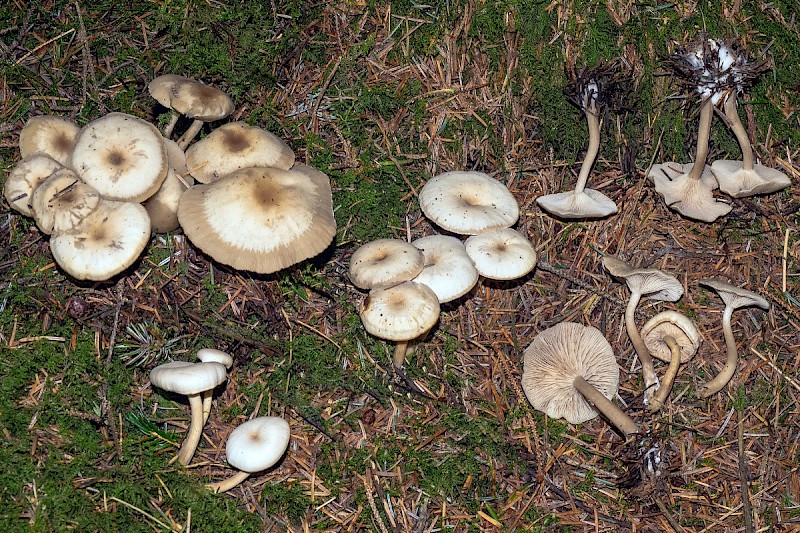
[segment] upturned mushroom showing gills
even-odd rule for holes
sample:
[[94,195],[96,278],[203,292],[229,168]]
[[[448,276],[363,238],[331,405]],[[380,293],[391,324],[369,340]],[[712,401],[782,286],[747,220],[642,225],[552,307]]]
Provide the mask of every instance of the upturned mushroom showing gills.
[[524,353],[524,365],[522,377],[522,387],[532,406],[553,418],[563,418],[574,425],[593,419],[600,411],[626,438],[640,431],[638,425],[611,400],[617,393],[619,381],[619,370],[612,348],[600,331],[593,327],[569,322],[562,322],[539,333]]
[[644,394],[644,402],[646,406],[659,387],[659,381],[656,373],[651,355],[645,344],[635,323],[635,312],[641,298],[646,295],[651,299],[663,301],[676,301],[683,295],[683,288],[680,282],[673,276],[656,269],[640,269],[634,268],[614,256],[605,256],[602,260],[605,269],[615,278],[624,279],[631,293],[626,309],[625,316],[626,329],[632,344],[641,363],[645,389]]
[[540,207],[546,211],[559,217],[569,219],[602,218],[617,212],[617,206],[613,201],[598,191],[586,188],[587,181],[592,167],[598,155],[600,143],[600,113],[606,105],[615,80],[613,66],[602,64],[596,67],[584,69],[578,74],[572,73],[570,82],[565,89],[565,95],[583,111],[587,119],[589,134],[589,146],[580,170],[575,189],[572,191],[541,196],[536,200]]
[[732,378],[736,370],[738,362],[738,354],[732,328],[731,319],[734,311],[742,307],[755,306],[765,310],[769,310],[769,302],[760,294],[740,288],[720,280],[708,279],[699,281],[699,283],[716,291],[725,304],[722,320],[723,332],[726,344],[726,362],[719,374],[700,388],[699,397],[706,398],[721,390]]

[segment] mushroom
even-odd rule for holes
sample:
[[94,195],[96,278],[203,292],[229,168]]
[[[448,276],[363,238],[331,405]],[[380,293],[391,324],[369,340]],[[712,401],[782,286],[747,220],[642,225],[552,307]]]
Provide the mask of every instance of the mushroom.
[[568,219],[601,218],[617,212],[617,206],[613,201],[598,191],[586,188],[588,177],[599,152],[600,138],[600,113],[607,103],[615,81],[613,65],[600,64],[596,67],[582,70],[577,76],[573,72],[571,81],[565,89],[565,95],[584,112],[587,120],[589,133],[589,146],[583,161],[574,191],[540,196],[535,200],[542,209],[557,216]]
[[409,281],[386,288],[379,288],[371,290],[360,313],[361,320],[367,332],[376,337],[397,342],[392,360],[396,368],[402,368],[409,342],[423,336],[436,324],[440,313],[440,304],[436,295],[427,285]]
[[169,123],[165,126],[163,134],[165,138],[169,139],[180,117],[180,113],[173,109],[171,101],[174,89],[180,84],[191,81],[191,79],[186,77],[174,74],[166,74],[154,78],[148,85],[148,91],[153,98],[160,104],[170,110],[171,116]]
[[570,322],[562,322],[539,333],[525,351],[522,384],[525,394],[533,407],[553,418],[564,418],[568,423],[576,424],[593,419],[600,412],[627,437],[639,432],[639,427],[632,419],[610,400],[617,394],[619,380],[619,371],[612,348],[600,331],[593,327]]
[[433,290],[441,304],[452,301],[466,294],[474,287],[478,280],[479,274],[466,251],[464,243],[455,237],[444,235],[430,235],[416,240],[411,243],[415,248],[420,250],[424,258],[424,266],[422,270],[412,281],[426,285]]
[[742,307],[755,306],[765,310],[769,310],[769,302],[760,294],[740,288],[723,281],[714,279],[707,279],[699,281],[699,283],[716,291],[725,304],[722,320],[723,331],[726,344],[727,357],[724,367],[717,376],[702,386],[699,391],[699,397],[706,398],[719,391],[730,381],[736,370],[738,362],[738,354],[732,329],[731,320],[732,315],[735,310]]
[[[211,348],[201,348],[196,355],[198,360],[202,362],[214,362],[222,364],[228,371],[232,367],[233,361],[233,357],[229,354],[223,351]],[[203,419],[204,425],[210,414],[213,396],[213,389],[211,389],[202,393],[203,405]]]
[[11,208],[27,216],[33,216],[34,214],[30,206],[34,190],[57,170],[64,168],[62,164],[44,154],[36,154],[28,157],[19,162],[10,172],[4,184],[4,195]]
[[641,335],[645,345],[652,355],[670,363],[658,389],[651,399],[648,408],[651,413],[660,410],[669,394],[681,364],[686,362],[694,356],[698,349],[701,342],[700,335],[693,323],[686,315],[673,311],[664,311],[652,317],[642,328]]
[[222,481],[205,485],[215,493],[222,493],[230,490],[238,485],[248,478],[250,474],[264,470],[276,464],[286,452],[290,438],[290,428],[287,422],[280,417],[268,416],[254,418],[240,425],[231,432],[226,443],[226,457],[229,464],[241,471]]
[[516,200],[504,184],[484,173],[473,171],[451,171],[436,176],[427,181],[419,193],[420,206],[425,215],[434,223],[448,231],[463,235],[473,235],[487,230],[510,227],[516,222],[519,216],[519,208]]
[[424,265],[424,257],[422,252],[413,245],[398,239],[381,238],[367,243],[359,247],[351,256],[348,274],[351,281],[355,286],[361,289],[368,289],[392,286],[410,280],[422,272]]
[[27,158],[35,154],[41,154],[46,155],[57,161],[62,165],[67,165],[80,128],[74,121],[61,117],[49,115],[43,115],[30,118],[20,132],[19,139],[20,157]]
[[683,295],[683,288],[680,282],[673,276],[656,269],[648,269],[634,268],[617,258],[609,255],[603,257],[602,261],[605,268],[613,277],[624,279],[631,293],[626,309],[625,316],[626,329],[632,344],[641,363],[645,387],[644,396],[644,404],[648,405],[650,399],[659,387],[659,382],[650,353],[643,341],[635,322],[635,311],[642,296],[647,296],[651,299],[662,301],[676,301]]
[[30,205],[37,225],[44,234],[59,234],[76,229],[82,221],[96,210],[102,200],[98,192],[94,188],[80,180],[74,172],[66,168],[57,170],[34,190],[30,200]]
[[510,280],[517,279],[529,273],[535,268],[537,261],[537,255],[530,242],[518,232],[510,228],[505,228],[487,231],[469,237],[465,242],[465,250],[474,263],[479,274],[487,278],[497,280]]
[[150,372],[150,380],[153,385],[163,390],[188,396],[191,412],[191,419],[189,428],[177,457],[178,461],[185,466],[189,464],[199,443],[204,423],[202,393],[213,389],[225,381],[226,377],[226,369],[224,365],[216,362],[209,362],[193,363],[181,361],[175,361],[158,366]]
[[177,212],[180,199],[185,191],[194,184],[194,180],[191,176],[181,177],[176,170],[170,167],[165,178],[157,192],[142,204],[147,211],[151,221],[151,232],[156,233],[165,233],[174,231],[180,227]]

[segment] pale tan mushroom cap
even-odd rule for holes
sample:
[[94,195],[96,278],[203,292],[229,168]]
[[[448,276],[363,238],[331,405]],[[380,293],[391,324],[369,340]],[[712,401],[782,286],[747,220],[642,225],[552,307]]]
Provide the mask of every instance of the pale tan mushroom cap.
[[190,172],[200,183],[209,183],[242,168],[251,167],[274,167],[286,170],[291,168],[295,161],[295,154],[288,145],[275,135],[258,127],[250,126],[244,122],[233,122],[221,126],[199,141],[195,143],[186,150],[186,161]]
[[271,416],[267,417],[257,417],[245,422],[237,427],[230,433],[226,445],[226,459],[230,465],[244,472],[252,473],[262,471],[276,464],[287,450],[291,435],[289,424],[283,418]]
[[498,280],[508,280],[517,279],[529,273],[535,268],[537,261],[537,255],[531,243],[517,231],[509,228],[504,228],[484,232],[470,237],[465,241],[465,248],[468,255],[472,260],[478,272],[486,278]]
[[150,232],[150,222],[146,211],[139,203],[105,200],[72,231],[53,236],[50,243],[52,253],[59,266],[70,275],[77,279],[104,281],[123,271],[134,263],[149,242]]
[[519,218],[519,208],[516,200],[504,184],[486,174],[480,172],[452,171],[433,177],[421,189],[419,195],[420,206],[425,215],[433,222],[448,231],[464,235],[472,235],[488,230],[511,227]]
[[97,189],[104,198],[118,200],[140,202],[152,196],[160,187],[166,176],[168,168],[166,149],[160,133],[153,125],[134,116],[121,113],[111,113],[91,122],[81,130],[77,138],[70,165],[82,180]]
[[541,196],[536,199],[537,204],[546,211],[561,218],[570,219],[601,218],[608,216],[617,212],[617,206],[612,200],[600,192],[586,187],[582,192],[571,191]]
[[715,160],[711,166],[711,170],[717,180],[721,191],[735,198],[739,198],[776,192],[787,187],[791,184],[790,178],[781,171],[755,163],[752,170],[744,170],[742,161],[732,160]]
[[424,258],[422,252],[413,245],[398,239],[381,238],[367,243],[355,250],[351,257],[348,274],[351,281],[357,288],[368,289],[391,286],[405,281],[409,281],[420,273],[424,266]]
[[57,234],[73,230],[88,216],[96,210],[102,200],[98,192],[94,188],[80,180],[74,172],[67,168],[63,168],[56,171],[36,188],[31,199],[31,207],[37,225],[44,234]]
[[573,385],[576,376],[581,376],[599,392],[610,400],[617,394],[619,380],[619,371],[612,348],[600,331],[593,327],[569,322],[562,322],[539,333],[524,353],[524,365],[522,379],[522,387],[532,406],[553,418],[563,418],[570,423],[577,424],[594,418],[599,414],[594,408]]
[[173,74],[166,74],[154,78],[148,85],[148,90],[151,96],[163,106],[172,109],[171,101],[173,92],[178,85],[193,82],[191,78]]
[[188,117],[207,122],[219,120],[228,116],[234,109],[234,103],[227,94],[215,87],[193,80],[183,83],[178,83],[171,89],[171,108]]
[[187,395],[195,395],[213,389],[224,382],[227,378],[227,373],[224,365],[216,362],[207,362],[193,363],[182,361],[173,361],[156,367],[150,371],[150,382],[155,386],[166,391]]
[[408,281],[392,287],[372,290],[364,303],[364,307],[360,314],[362,322],[367,332],[382,339],[397,341],[408,341],[419,337],[431,329],[438,320],[440,312],[439,300],[431,289],[425,285]]
[[19,143],[21,157],[26,158],[34,154],[44,154],[57,161],[62,165],[67,165],[80,128],[74,121],[62,117],[47,115],[31,117],[20,132]]
[[184,192],[188,189],[187,184],[190,186],[194,184],[194,179],[188,175],[184,178],[180,178],[175,170],[170,167],[166,177],[158,191],[143,203],[151,220],[151,232],[156,233],[164,233],[175,231],[179,226],[177,211],[180,199]]
[[770,304],[763,296],[758,293],[741,288],[721,280],[713,279],[700,280],[700,284],[711,288],[717,292],[727,307],[728,306],[737,309],[741,307],[755,306],[765,310],[769,310]]
[[665,204],[685,217],[705,222],[712,222],[731,211],[732,206],[715,198],[712,192],[718,186],[717,181],[711,171],[711,167],[706,166],[699,180],[688,177],[693,165],[669,162],[652,166],[648,176],[654,183],[655,189],[664,199]]
[[443,235],[432,235],[415,240],[411,244],[422,252],[424,259],[424,266],[422,270],[412,281],[426,285],[432,289],[441,303],[450,302],[468,293],[476,284],[479,278],[479,274],[467,252],[464,243],[455,237]]
[[165,145],[167,156],[168,165],[178,173],[183,176],[189,173],[186,161],[186,156],[184,150],[174,141],[170,139],[161,138]]
[[182,228],[191,241],[214,259],[235,268],[261,273],[272,273],[314,256],[326,249],[332,241],[336,232],[330,184],[325,174],[313,177],[303,173],[271,168],[245,168],[210,184],[194,186],[184,193],[179,203],[178,216]]
[[691,320],[687,316],[670,310],[659,313],[651,318],[642,328],[641,335],[648,350],[653,356],[667,362],[671,361],[671,350],[664,340],[668,336],[674,338],[680,348],[680,362],[684,363],[691,359],[696,353],[702,341],[699,332]]
[[673,276],[657,269],[649,269],[634,268],[618,258],[609,255],[603,257],[602,262],[607,271],[614,277],[624,279],[631,292],[646,296],[653,300],[664,301],[677,301],[683,294],[683,285]]
[[33,216],[33,212],[30,206],[34,190],[44,181],[56,171],[64,167],[63,165],[50,157],[42,154],[35,154],[19,162],[11,171],[4,185],[4,195],[11,208],[27,216]]

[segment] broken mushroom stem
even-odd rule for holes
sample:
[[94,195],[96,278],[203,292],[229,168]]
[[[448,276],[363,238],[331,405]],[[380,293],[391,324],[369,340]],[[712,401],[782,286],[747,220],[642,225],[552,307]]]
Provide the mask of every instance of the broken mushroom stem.
[[721,390],[730,380],[733,376],[736,370],[738,362],[738,354],[731,324],[731,318],[734,310],[734,306],[726,305],[722,319],[722,324],[726,347],[727,355],[726,362],[722,370],[719,374],[700,388],[699,396],[702,398],[707,398]]
[[640,431],[639,426],[625,413],[615,404],[608,399],[593,386],[585,380],[582,376],[579,375],[574,378],[573,385],[584,397],[616,427],[623,433],[626,439]]
[[210,489],[215,494],[226,492],[237,486],[246,480],[250,476],[249,472],[240,471],[227,478],[218,482],[206,484],[206,488]]
[[626,309],[625,316],[626,328],[637,355],[641,363],[645,387],[644,394],[644,401],[645,405],[649,404],[650,399],[660,387],[659,380],[655,370],[652,357],[642,338],[640,333],[635,323],[635,311],[641,298],[641,294],[637,292],[632,292],[631,296]]
[[588,107],[585,111],[589,133],[589,145],[580,170],[575,189],[576,194],[583,193],[587,183],[590,172],[599,151],[600,139],[600,122],[598,110],[593,107]]
[[714,108],[711,97],[703,99],[700,110],[700,115],[698,128],[697,149],[695,160],[691,170],[688,175],[690,179],[699,180],[702,176],[709,150],[709,141]]
[[742,154],[742,170],[754,170],[754,162],[752,146],[747,133],[738,115],[737,96],[736,91],[732,91],[727,96],[724,103],[724,114],[740,146]]
[[681,357],[680,354],[681,350],[679,345],[673,337],[669,336],[665,336],[662,341],[669,346],[671,357],[669,364],[659,388],[650,400],[648,410],[652,413],[659,411],[663,406],[670,392],[679,370]]

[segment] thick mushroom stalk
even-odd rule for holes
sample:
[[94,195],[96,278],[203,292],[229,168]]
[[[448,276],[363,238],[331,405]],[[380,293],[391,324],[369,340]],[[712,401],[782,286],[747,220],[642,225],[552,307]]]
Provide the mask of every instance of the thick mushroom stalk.
[[581,376],[576,376],[573,381],[574,387],[600,412],[616,427],[620,430],[627,439],[632,435],[639,432],[640,428],[634,421],[615,404],[608,399],[589,383]]
[[203,411],[203,400],[199,393],[188,396],[190,408],[190,424],[189,428],[177,455],[177,460],[183,465],[189,465],[199,443],[201,437],[205,419]]

